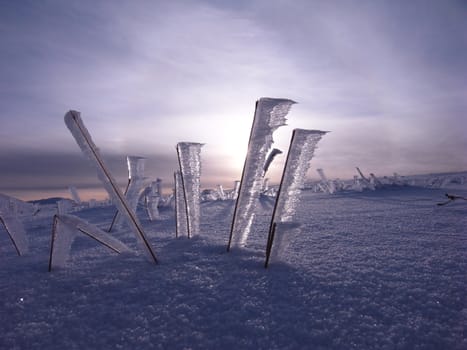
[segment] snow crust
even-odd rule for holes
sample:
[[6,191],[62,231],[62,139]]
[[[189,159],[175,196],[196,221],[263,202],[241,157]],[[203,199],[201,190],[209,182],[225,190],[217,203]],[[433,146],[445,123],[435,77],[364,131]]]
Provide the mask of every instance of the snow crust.
[[[200,227],[204,235],[189,239],[175,239],[174,212],[167,208],[161,211],[161,219],[152,223],[141,209],[138,214],[151,243],[159,247],[160,264],[156,266],[133,254],[116,254],[83,234],[76,237],[63,268],[47,273],[47,260],[49,255],[52,217],[37,217],[24,223],[30,246],[29,255],[18,257],[5,235],[0,233],[0,349],[336,349],[466,349],[467,241],[467,201],[456,201],[444,206],[437,206],[447,190],[467,197],[465,183],[450,183],[448,188],[389,185],[374,191],[325,193],[316,193],[311,190],[303,190],[294,220],[302,223],[300,239],[295,240],[281,253],[282,259],[267,269],[263,269],[265,240],[272,210],[271,205],[259,205],[247,248],[225,253],[225,243],[229,233],[234,200],[202,202]],[[106,229],[112,219],[116,207],[97,207],[74,213],[85,221]],[[132,232],[128,229],[113,234],[131,249],[137,248]],[[430,184],[435,176],[405,178],[418,184]],[[436,176],[438,184],[444,183],[446,176]]]
[[[465,349],[467,345],[466,333],[467,247],[467,202],[459,200],[444,206],[436,206],[448,191],[467,197],[466,184],[449,182],[449,187],[385,186],[379,189],[329,194],[303,190],[294,221],[302,223],[300,236],[281,253],[282,259],[267,269],[263,269],[265,234],[269,225],[271,206],[258,206],[257,219],[253,225],[248,247],[225,253],[225,243],[229,233],[234,200],[204,202],[201,206],[200,236],[190,239],[175,239],[174,213],[168,208],[161,211],[161,220],[150,222],[143,210],[137,212],[151,242],[159,247],[160,264],[156,266],[133,254],[116,254],[82,234],[75,238],[63,268],[47,273],[52,217],[37,217],[24,223],[30,246],[29,255],[18,257],[5,235],[0,234],[0,318],[0,349],[346,349]],[[74,213],[80,218],[101,228],[107,228],[116,207],[96,207]],[[128,229],[114,235],[132,249],[136,248],[132,232]],[[404,178],[419,184],[433,184],[434,176]],[[437,176],[437,185],[445,182],[446,176]],[[457,174],[450,179],[462,179]]]

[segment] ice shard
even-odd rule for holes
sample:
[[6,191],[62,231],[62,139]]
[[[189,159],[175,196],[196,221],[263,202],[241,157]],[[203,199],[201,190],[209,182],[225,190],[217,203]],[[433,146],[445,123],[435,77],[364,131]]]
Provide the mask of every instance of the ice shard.
[[269,154],[266,160],[265,164],[263,168],[263,176],[266,174],[272,162],[276,156],[283,153],[282,151],[276,148],[274,148]]
[[318,174],[319,174],[324,188],[327,193],[332,194],[336,191],[335,186],[333,182],[329,180],[328,179],[324,173],[324,170],[320,168],[318,169],[317,170]]
[[[145,164],[146,158],[137,156],[127,156],[128,176],[128,181],[126,189],[124,195],[133,212],[137,213],[136,212],[137,207],[140,196],[146,181],[144,174]],[[110,227],[108,231],[111,232],[113,228],[121,229],[123,222],[123,216],[118,210],[114,216],[114,217]]]
[[226,198],[225,192],[222,185],[220,183],[218,186],[217,184],[218,199],[223,200],[227,199]]
[[139,244],[150,260],[157,263],[157,259],[147,239],[141,224],[135,214],[130,205],[103,161],[99,151],[93,141],[80,116],[80,113],[76,111],[69,111],[65,116],[65,122],[80,148],[84,154],[94,165],[98,173],[98,177],[102,182],[110,197],[116,206],[119,212],[124,216],[127,223],[137,238]]
[[239,192],[240,188],[240,182],[241,181],[237,180],[235,181],[234,182],[234,187],[231,194],[231,199],[236,200],[238,197]]
[[370,182],[373,187],[374,188],[378,187],[382,187],[382,184],[380,180],[372,173],[370,173]]
[[[295,225],[293,218],[306,177],[306,174],[310,166],[310,162],[314,154],[318,142],[326,132],[317,130],[294,129],[291,140],[287,157],[277,195],[270,225],[267,243],[265,268],[268,266],[272,250],[280,250],[284,249],[283,245],[291,241],[284,237],[288,232],[285,228]],[[275,237],[280,235],[285,235],[277,240],[280,244],[274,244]]]
[[103,245],[117,253],[121,253],[130,250],[127,246],[104,231],[76,216],[64,214],[59,214],[54,216],[53,223],[51,246],[49,258],[49,271],[51,271],[53,267],[63,267],[65,264],[68,257],[73,242],[79,233],[83,234],[97,241]]
[[204,144],[189,142],[179,142],[176,147],[179,161],[181,177],[186,206],[186,211],[188,226],[188,238],[199,234],[200,222],[200,199],[201,195],[200,190],[201,160],[201,148]]
[[152,221],[159,219],[160,216],[158,207],[160,203],[161,197],[161,180],[157,178],[157,181],[153,181],[146,189],[144,195],[144,200],[147,212],[150,219]]
[[4,213],[0,211],[0,222],[4,227],[10,239],[14,246],[16,251],[19,256],[25,255],[28,251],[28,242],[26,238],[26,235],[23,224],[15,217],[9,215],[5,215]]
[[176,237],[185,236],[189,237],[188,230],[188,219],[186,201],[185,194],[183,189],[182,178],[180,171],[176,171],[174,174],[175,191],[174,195],[175,199],[175,206],[176,228]]
[[77,204],[81,204],[81,200],[80,198],[77,190],[76,187],[70,185],[69,190],[72,197],[72,200]]
[[246,244],[254,217],[257,204],[263,185],[264,165],[265,167],[267,154],[273,143],[273,132],[281,126],[286,125],[286,116],[295,102],[288,99],[266,98],[261,98],[256,103],[254,118],[251,130],[247,153],[242,174],[238,196],[236,201],[227,249],[228,252],[232,245],[239,247]]
[[372,190],[375,190],[375,187],[373,183],[368,178],[364,176],[362,172],[359,168],[360,167],[356,167],[356,169],[360,176],[362,180],[366,187],[367,187]]
[[28,252],[28,243],[26,233],[20,217],[25,217],[32,216],[34,211],[34,207],[32,204],[24,202],[20,200],[6,195],[0,194],[0,222],[4,227],[16,251],[19,256],[24,255]]

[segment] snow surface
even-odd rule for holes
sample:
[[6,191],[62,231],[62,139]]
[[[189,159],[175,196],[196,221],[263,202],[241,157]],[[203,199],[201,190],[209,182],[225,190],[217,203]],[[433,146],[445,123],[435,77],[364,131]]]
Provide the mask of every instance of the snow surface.
[[[257,219],[253,225],[247,247],[226,253],[234,200],[203,202],[201,206],[201,235],[191,239],[175,237],[174,211],[163,208],[160,221],[150,222],[142,209],[138,214],[152,245],[157,248],[160,265],[151,264],[143,256],[130,253],[117,255],[83,234],[74,241],[66,267],[47,273],[52,217],[37,217],[24,222],[30,245],[29,255],[18,257],[6,234],[0,230],[0,349],[421,349],[466,349],[467,306],[466,302],[467,278],[467,201],[459,200],[440,207],[435,204],[444,201],[445,189],[408,186],[386,186],[375,191],[343,192],[332,195],[304,190],[297,211],[297,221],[302,222],[301,235],[289,245],[283,262],[274,262],[268,270],[263,268],[265,246],[273,201],[263,196]],[[105,229],[112,219],[115,207],[97,207],[73,213]],[[136,251],[136,243],[130,230],[114,233],[115,237]],[[467,189],[465,185],[448,190],[465,197]]]

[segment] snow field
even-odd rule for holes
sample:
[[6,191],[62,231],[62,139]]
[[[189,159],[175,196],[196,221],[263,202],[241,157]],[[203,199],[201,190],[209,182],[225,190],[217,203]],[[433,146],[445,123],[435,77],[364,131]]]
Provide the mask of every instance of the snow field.
[[[42,218],[24,223],[31,250],[28,255],[19,258],[0,227],[0,349],[82,349],[86,348],[117,349],[392,349],[466,349],[467,306],[466,302],[467,272],[466,202],[457,202],[441,207],[435,205],[444,195],[444,190],[407,187],[386,187],[377,191],[329,195],[304,191],[297,209],[296,221],[303,222],[301,232],[285,252],[283,261],[272,260],[269,270],[263,268],[266,239],[272,206],[267,200],[262,200],[246,248],[225,252],[234,201],[216,201],[201,203],[201,235],[192,239],[176,238],[173,211],[161,210],[161,221],[151,223],[142,211],[137,212],[161,264],[155,266],[136,253],[118,255],[85,236],[77,238],[73,245],[66,267],[47,273],[52,218]],[[88,209],[75,214],[105,229],[113,218],[114,207]],[[112,234],[137,252],[135,236],[128,229]]]

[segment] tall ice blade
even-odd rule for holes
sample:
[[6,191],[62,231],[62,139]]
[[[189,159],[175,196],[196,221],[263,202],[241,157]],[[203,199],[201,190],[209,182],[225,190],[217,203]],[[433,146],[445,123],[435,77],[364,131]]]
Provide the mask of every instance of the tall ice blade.
[[266,163],[267,154],[273,143],[273,132],[281,126],[286,125],[286,116],[295,102],[288,99],[266,98],[262,98],[257,101],[253,123],[250,135],[248,148],[241,179],[239,192],[235,207],[227,250],[230,250],[231,245],[236,246],[243,246],[246,244],[254,217],[256,205],[263,186],[263,176],[265,171],[264,166]]
[[[270,226],[266,252],[266,262],[265,266],[267,267],[273,246],[274,234],[283,234],[284,223],[292,223],[293,218],[299,200],[299,196],[303,187],[306,178],[306,174],[310,166],[310,162],[314,154],[318,142],[326,132],[317,130],[294,129],[281,181],[277,195]],[[281,237],[280,242],[286,242],[285,237]],[[276,245],[274,249],[282,250],[280,246]],[[277,231],[276,226],[279,228]]]
[[204,144],[189,142],[181,142],[177,144],[177,151],[180,167],[180,171],[186,205],[186,209],[188,221],[188,236],[190,237],[199,234],[200,220],[200,186],[201,164],[201,148]]

